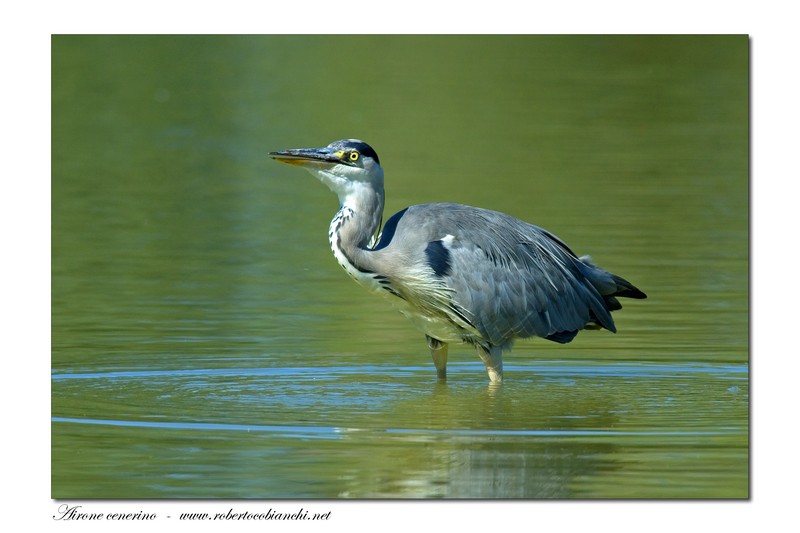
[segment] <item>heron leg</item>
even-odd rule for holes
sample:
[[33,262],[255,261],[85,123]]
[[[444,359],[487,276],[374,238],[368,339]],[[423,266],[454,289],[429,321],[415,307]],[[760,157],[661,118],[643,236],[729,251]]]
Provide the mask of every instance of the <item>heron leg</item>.
[[502,351],[494,346],[488,349],[481,346],[477,346],[477,351],[485,366],[490,380],[491,382],[496,383],[502,382],[503,377],[502,358]]
[[426,338],[437,373],[437,378],[442,380],[446,379],[446,369],[448,349],[448,344],[426,335]]

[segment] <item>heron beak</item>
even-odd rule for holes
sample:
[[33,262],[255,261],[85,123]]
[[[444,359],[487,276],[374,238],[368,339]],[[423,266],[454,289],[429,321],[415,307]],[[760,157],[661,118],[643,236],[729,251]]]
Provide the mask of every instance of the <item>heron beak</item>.
[[334,153],[328,148],[314,148],[312,149],[293,149],[269,152],[269,156],[277,161],[291,165],[302,166],[326,166],[338,164],[342,163],[339,153]]

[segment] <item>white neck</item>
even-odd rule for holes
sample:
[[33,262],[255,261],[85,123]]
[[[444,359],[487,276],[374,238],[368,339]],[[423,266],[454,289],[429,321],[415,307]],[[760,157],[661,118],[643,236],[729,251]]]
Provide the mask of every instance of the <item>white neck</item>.
[[334,256],[346,271],[359,282],[372,281],[372,276],[368,276],[367,272],[374,272],[368,247],[380,226],[384,204],[384,195],[382,173],[378,176],[374,183],[342,177],[340,168],[336,173],[323,169],[308,169],[321,181],[337,194],[341,207],[331,222],[329,230],[329,239]]

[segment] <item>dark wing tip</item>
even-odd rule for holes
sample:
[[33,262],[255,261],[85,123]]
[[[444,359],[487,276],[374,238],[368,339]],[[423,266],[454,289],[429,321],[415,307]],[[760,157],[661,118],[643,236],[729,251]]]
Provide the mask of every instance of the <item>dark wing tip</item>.
[[611,274],[618,290],[611,296],[617,296],[636,299],[646,299],[647,295],[632,284],[626,280],[618,276]]
[[564,344],[571,342],[575,337],[578,333],[578,329],[574,331],[564,331],[556,332],[552,334],[546,336],[545,339]]

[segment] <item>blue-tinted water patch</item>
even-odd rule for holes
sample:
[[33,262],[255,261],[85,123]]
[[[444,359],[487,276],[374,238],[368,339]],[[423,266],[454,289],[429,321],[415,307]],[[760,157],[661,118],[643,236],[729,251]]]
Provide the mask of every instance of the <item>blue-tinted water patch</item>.
[[446,436],[461,437],[607,437],[611,438],[626,437],[684,437],[689,436],[704,437],[728,435],[739,430],[736,428],[721,428],[711,431],[681,431],[675,430],[637,431],[606,429],[583,429],[559,430],[537,429],[446,429],[402,428],[368,429],[315,426],[266,425],[250,424],[209,423],[199,422],[117,420],[63,417],[52,417],[51,422],[56,423],[83,424],[122,427],[179,430],[222,431],[231,431],[271,433],[287,437],[338,439],[349,433],[382,433],[392,435]]
[[[373,375],[377,376],[405,374],[432,373],[432,366],[402,366],[354,365],[351,366],[238,368],[143,370],[113,370],[101,372],[53,372],[51,376],[52,380],[94,379],[130,379],[160,377],[189,377],[198,376],[231,377],[247,376],[258,377],[332,377],[346,375]],[[544,377],[611,377],[644,378],[652,377],[665,378],[678,377],[695,374],[712,374],[732,378],[747,379],[748,365],[713,365],[701,363],[666,364],[601,363],[595,364],[572,364],[539,362],[534,365],[504,365],[509,379],[513,380],[514,374],[532,374]],[[462,363],[454,362],[449,365],[450,373],[473,372],[483,372],[483,367],[478,363]]]
[[67,423],[123,427],[182,430],[219,431],[263,432],[274,433],[289,437],[314,438],[340,438],[341,429],[333,427],[305,426],[285,426],[214,423],[186,422],[170,422],[123,420],[112,420],[81,418],[52,417],[51,421],[55,423]]

